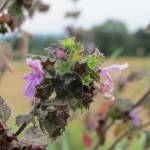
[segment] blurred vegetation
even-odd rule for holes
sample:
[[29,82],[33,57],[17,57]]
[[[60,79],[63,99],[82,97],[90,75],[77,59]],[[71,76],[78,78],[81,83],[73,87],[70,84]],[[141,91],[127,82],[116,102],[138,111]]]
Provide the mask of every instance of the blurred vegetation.
[[103,24],[99,26],[96,26],[92,29],[94,34],[94,41],[99,48],[99,49],[105,53],[105,55],[111,55],[115,50],[119,48],[123,49],[123,51],[122,55],[127,56],[146,56],[150,54],[150,29],[138,29],[138,30],[134,32],[130,32],[124,23],[119,21],[108,20]]
[[[133,32],[129,31],[127,27],[123,22],[113,20],[109,20],[104,23],[104,24],[93,27],[91,30],[93,34],[93,41],[100,50],[107,56],[109,56],[113,54],[117,49],[121,49],[122,51],[121,55],[124,56],[146,56],[150,55],[150,30],[148,27],[147,29],[141,28]],[[63,34],[54,35],[50,34],[34,34],[30,40],[29,51],[29,53],[36,54],[42,54],[44,53],[43,49],[44,47],[48,47],[51,43],[55,43],[58,40],[64,39],[63,38],[67,35]],[[20,37],[17,37],[14,43],[14,48],[16,52],[14,53],[16,58],[18,58],[16,54],[17,54],[17,50],[20,48],[18,46],[20,41]],[[85,43],[89,42],[86,40],[89,38],[85,38],[83,42]]]

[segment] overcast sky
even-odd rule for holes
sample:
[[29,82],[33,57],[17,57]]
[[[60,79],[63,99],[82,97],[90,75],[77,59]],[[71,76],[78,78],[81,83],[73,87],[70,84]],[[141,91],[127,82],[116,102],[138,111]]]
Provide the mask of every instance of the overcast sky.
[[97,25],[101,24],[108,19],[113,19],[122,21],[126,23],[130,30],[135,30],[140,27],[146,27],[150,22],[150,0],[79,0],[78,4],[74,7],[71,1],[72,0],[43,0],[43,1],[53,5],[51,5],[51,10],[47,13],[42,14],[38,13],[35,14],[34,18],[30,19],[29,19],[24,23],[23,28],[25,30],[34,33],[43,33],[41,32],[48,33],[48,32],[55,33],[65,32],[64,31],[65,26],[71,23],[74,23],[70,20],[66,20],[64,17],[64,14],[66,11],[71,9],[75,7],[80,10],[82,10],[82,14],[75,24],[76,26],[80,26],[85,28],[89,28],[95,25]]

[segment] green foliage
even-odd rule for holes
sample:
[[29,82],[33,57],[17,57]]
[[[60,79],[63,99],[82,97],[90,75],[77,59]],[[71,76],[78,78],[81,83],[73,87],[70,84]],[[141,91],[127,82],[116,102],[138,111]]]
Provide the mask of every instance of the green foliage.
[[74,38],[68,38],[61,41],[62,46],[66,49],[68,49],[72,51],[74,51],[75,43],[75,42]]
[[82,80],[83,85],[87,86],[91,85],[89,84],[92,83],[93,79],[89,76],[91,75],[86,75],[88,76],[84,76],[84,78]]
[[95,26],[93,29],[94,41],[98,47],[100,49],[106,54],[104,55],[109,55],[109,56],[115,52],[118,48],[122,48],[124,50],[122,54],[120,55],[135,56],[146,56],[150,54],[150,50],[149,52],[150,46],[150,32],[144,29],[140,29],[132,33],[128,31],[126,26],[123,22],[112,20],[108,20],[103,24],[99,26]]
[[70,70],[70,62],[63,61],[61,62],[60,63],[58,67],[58,70],[59,74],[63,74],[69,72]]

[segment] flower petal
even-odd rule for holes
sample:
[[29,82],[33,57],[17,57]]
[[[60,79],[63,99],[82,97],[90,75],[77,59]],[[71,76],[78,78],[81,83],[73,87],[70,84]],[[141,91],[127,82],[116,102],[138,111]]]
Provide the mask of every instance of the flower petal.
[[119,65],[115,64],[117,65],[113,65],[106,67],[102,68],[102,75],[104,71],[105,74],[106,73],[115,72],[119,72],[128,68],[128,63],[124,63],[126,64]]

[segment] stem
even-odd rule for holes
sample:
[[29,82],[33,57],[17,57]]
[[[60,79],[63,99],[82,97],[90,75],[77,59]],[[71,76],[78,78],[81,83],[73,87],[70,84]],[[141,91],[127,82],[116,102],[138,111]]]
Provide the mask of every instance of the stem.
[[[133,128],[130,128],[130,129],[123,133],[120,137],[116,139],[114,143],[112,144],[108,150],[113,150],[120,141],[129,134],[129,133],[134,131]],[[141,129],[146,127],[150,125],[150,121],[136,128],[135,130]]]
[[[25,122],[18,128],[18,129],[14,134],[15,137],[19,136],[25,128],[26,128],[28,124]],[[35,116],[34,111],[40,107],[40,103],[37,103],[33,108],[29,114],[34,114]]]
[[11,0],[6,0],[0,7],[0,12],[2,12],[5,8],[9,2]]
[[[106,130],[107,132],[111,126],[112,128],[112,126],[114,123],[113,119],[106,127],[104,131],[106,134]],[[100,141],[98,140],[96,144],[93,148],[92,150],[97,150],[98,149],[100,145]]]
[[18,129],[16,132],[17,133],[14,133],[15,138],[16,137],[19,136],[26,127],[28,125],[25,123],[23,123]]
[[98,149],[100,145],[100,141],[98,139],[98,141],[92,150],[97,150]]
[[150,87],[147,92],[143,95],[133,107],[134,108],[135,108],[142,104],[145,100],[150,94]]

